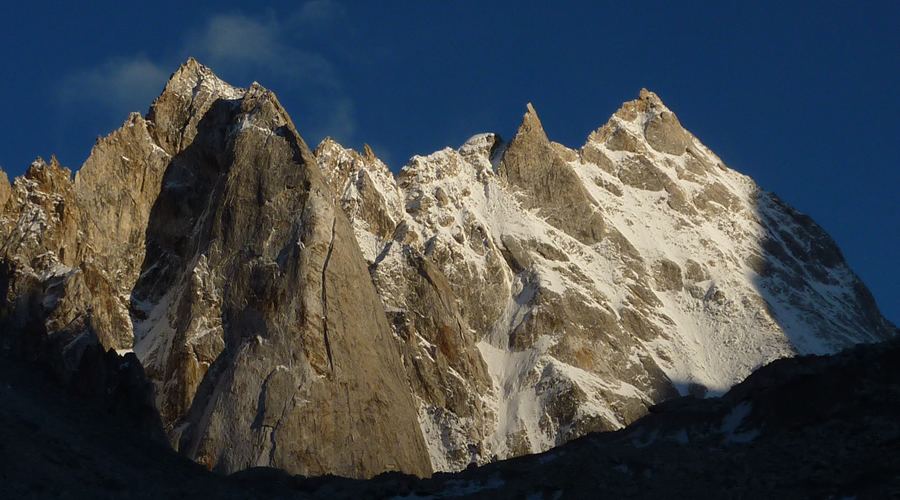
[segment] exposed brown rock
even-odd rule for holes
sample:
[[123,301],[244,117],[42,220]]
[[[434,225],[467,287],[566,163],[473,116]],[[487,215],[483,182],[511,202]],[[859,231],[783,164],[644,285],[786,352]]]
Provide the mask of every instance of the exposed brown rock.
[[618,171],[618,178],[625,184],[640,189],[650,191],[661,191],[665,189],[667,184],[671,183],[663,172],[644,156],[637,156],[628,160]]
[[587,244],[599,242],[604,236],[604,221],[596,203],[581,183],[577,176],[553,148],[533,107],[529,103],[528,110],[516,135],[509,144],[498,169],[499,175],[524,193],[521,202],[525,208],[535,209],[551,224]]
[[86,241],[91,242],[85,258],[112,278],[117,293],[129,295],[137,279],[145,252],[145,234],[151,209],[159,194],[163,174],[171,158],[151,139],[147,121],[134,112],[121,128],[96,143],[89,158],[75,176],[74,184],[85,219],[80,227]]
[[622,151],[635,153],[639,151],[638,146],[638,140],[623,128],[616,128],[609,136],[606,142],[607,147],[612,151]]
[[332,190],[341,197],[341,206],[348,217],[366,222],[367,230],[381,239],[389,238],[397,227],[396,215],[392,211],[372,176],[374,171],[381,170],[380,175],[392,177],[386,166],[380,163],[368,146],[365,155],[361,155],[351,150],[344,150],[338,143],[327,137],[316,149],[315,154],[327,183]]
[[6,173],[0,168],[0,211],[5,206],[10,197],[12,193],[12,187],[9,181]]
[[654,116],[646,123],[644,131],[648,144],[657,151],[678,156],[684,154],[689,143],[689,139],[680,124],[675,114],[668,111],[664,111]]
[[420,412],[420,419],[425,421],[424,430],[438,432],[444,458],[442,462],[434,465],[444,468],[448,465],[455,469],[462,469],[470,463],[481,463],[488,460],[482,443],[492,430],[495,418],[483,404],[482,396],[492,391],[492,383],[483,359],[475,346],[474,332],[466,323],[459,309],[459,303],[446,278],[430,260],[411,249],[405,249],[405,258],[409,266],[404,276],[407,286],[402,309],[388,313],[401,340],[400,349],[414,393],[424,404]]
[[661,259],[654,267],[654,280],[659,291],[680,291],[683,287],[682,272],[677,263],[667,259]]

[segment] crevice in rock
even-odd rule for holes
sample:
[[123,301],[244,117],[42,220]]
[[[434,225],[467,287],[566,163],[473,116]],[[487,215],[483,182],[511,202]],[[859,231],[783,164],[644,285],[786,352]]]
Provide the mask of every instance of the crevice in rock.
[[269,454],[269,466],[274,468],[275,460],[275,456],[277,444],[276,442],[275,435],[276,427],[272,427],[269,435],[271,447]]
[[334,366],[329,338],[328,323],[328,307],[327,300],[326,273],[334,247],[335,236],[336,216],[332,219],[332,226],[330,242],[322,270],[322,293],[323,323],[323,333],[326,352],[330,368],[333,372]]

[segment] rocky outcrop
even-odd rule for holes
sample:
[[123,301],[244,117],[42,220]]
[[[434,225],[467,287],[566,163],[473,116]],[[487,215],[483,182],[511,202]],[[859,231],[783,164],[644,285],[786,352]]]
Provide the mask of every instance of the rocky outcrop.
[[[469,321],[483,318],[484,312],[472,310],[470,296],[458,297],[447,276],[438,266],[453,260],[451,256],[438,257],[441,251],[437,241],[424,242],[420,240],[410,213],[426,213],[429,206],[449,204],[449,195],[443,192],[417,191],[404,198],[386,166],[371,154],[361,155],[327,138],[316,150],[320,167],[334,190],[342,193],[341,204],[350,219],[369,261],[369,270],[393,329],[397,347],[405,366],[413,394],[419,404],[419,422],[429,447],[431,462],[435,470],[452,470],[489,460],[491,456],[483,443],[493,430],[496,418],[488,401],[493,392],[491,378],[476,345],[477,339]],[[407,169],[405,176],[413,184],[418,176]],[[486,288],[466,290],[468,294],[483,294]],[[463,275],[472,280],[476,272]]]
[[[132,115],[122,129],[97,142],[89,160],[72,181],[70,170],[61,167],[54,157],[49,164],[37,159],[23,177],[16,179],[0,220],[6,238],[0,249],[0,258],[9,266],[11,279],[6,308],[11,313],[4,320],[22,324],[26,309],[31,311],[32,333],[9,342],[42,343],[45,336],[64,331],[75,336],[95,337],[105,349],[129,349],[133,342],[128,298],[143,260],[144,240],[150,206],[155,199],[167,157],[149,140],[145,122],[137,115]],[[24,300],[35,306],[20,304]]]
[[[388,307],[388,314],[401,341],[399,345],[413,392],[420,405],[419,421],[432,452],[432,463],[436,470],[451,470],[490,459],[489,450],[485,448],[485,440],[492,432],[496,418],[485,399],[492,394],[492,384],[488,370],[476,346],[475,331],[468,326],[459,309],[459,302],[446,278],[429,259],[412,249],[406,248],[404,252],[404,280],[407,285],[401,301]],[[389,276],[379,275],[380,284]]]
[[[6,173],[0,169],[0,208],[5,207],[5,206],[11,195],[12,191],[12,187],[9,182],[8,177]],[[5,237],[5,233],[3,236]]]
[[604,221],[595,201],[585,189],[575,173],[565,165],[566,161],[557,148],[552,146],[533,107],[528,103],[528,110],[516,135],[507,147],[497,171],[500,177],[522,191],[520,202],[524,209],[535,209],[550,224],[588,245],[598,242],[604,237]]
[[[94,298],[89,285],[100,285],[93,270],[89,266],[79,267],[79,242],[78,227],[81,216],[69,169],[63,169],[54,157],[49,164],[40,159],[34,162],[23,177],[15,179],[1,222],[6,237],[0,249],[0,264],[2,268],[2,290],[5,298],[0,314],[0,335],[5,350],[21,358],[32,360],[48,357],[64,383],[68,381],[78,365],[81,353],[86,347],[104,340],[112,344],[113,333],[100,321],[94,321],[95,316],[102,316],[105,297]],[[98,315],[93,314],[96,304]]]
[[[83,259],[105,272],[117,295],[128,298],[137,281],[145,256],[146,243],[145,238],[151,210],[159,195],[163,175],[172,157],[160,148],[150,135],[153,124],[134,112],[121,128],[104,138],[98,140],[86,162],[75,176],[74,182],[79,204],[85,216],[79,228],[89,246]],[[131,347],[131,338],[115,346],[119,348]],[[126,332],[130,334],[130,320]]]

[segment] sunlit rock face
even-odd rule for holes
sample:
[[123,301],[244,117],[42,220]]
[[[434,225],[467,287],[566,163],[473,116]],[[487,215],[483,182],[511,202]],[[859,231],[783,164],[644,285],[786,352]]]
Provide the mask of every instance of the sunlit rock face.
[[311,152],[272,92],[255,83],[247,89],[231,87],[193,59],[177,70],[145,118],[133,113],[121,128],[99,141],[75,177],[55,161],[39,161],[12,183],[0,175],[0,286],[6,299],[0,312],[0,348],[19,357],[43,361],[64,381],[77,379],[104,348],[134,353],[153,383],[156,409],[171,446],[213,470],[227,472],[267,465],[306,475],[334,474],[364,478],[395,469],[420,476],[544,450],[590,432],[618,429],[645,415],[648,407],[678,394],[719,395],[768,361],[797,354],[833,352],[845,346],[888,338],[896,333],[826,233],[808,218],[725,165],[679,124],[677,117],[650,91],[627,103],[577,151],[551,141],[530,104],[516,135],[508,143],[495,134],[476,135],[459,148],[412,158],[395,176],[368,146],[359,154],[328,138]]

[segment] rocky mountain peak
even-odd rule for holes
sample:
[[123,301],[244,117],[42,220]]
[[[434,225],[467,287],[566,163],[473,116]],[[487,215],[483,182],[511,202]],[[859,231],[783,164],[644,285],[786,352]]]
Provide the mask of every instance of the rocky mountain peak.
[[521,124],[513,140],[525,141],[535,143],[549,143],[549,141],[536,111],[531,103],[526,104],[527,111],[523,117]]
[[231,114],[228,107],[237,103],[247,93],[246,89],[236,88],[219,79],[210,69],[200,64],[195,59],[190,59],[172,75],[163,92],[153,103],[147,115],[147,120],[153,123],[151,134],[158,145],[169,154],[174,155],[189,146],[196,135],[199,123],[215,105],[216,108],[210,118]]
[[377,246],[384,240],[393,234],[401,217],[402,210],[402,197],[393,174],[385,164],[375,156],[370,147],[365,146],[365,154],[361,154],[351,149],[346,149],[329,137],[316,146],[315,155],[320,169],[327,183],[340,198],[340,204],[354,226],[357,238],[364,256],[369,263],[373,263],[377,257]]
[[661,100],[656,93],[650,91],[643,87],[639,93],[639,100],[644,101],[649,104],[650,107],[662,106],[663,104]]
[[353,176],[367,175],[376,177],[386,186],[393,184],[393,175],[387,165],[378,158],[367,144],[364,145],[364,154],[349,148],[345,148],[330,137],[326,137],[315,149],[314,154],[329,185],[334,186],[336,193],[343,193],[346,182]]
[[61,166],[54,154],[51,158],[50,164],[46,162],[39,156],[29,167],[25,174],[25,178],[32,180],[48,188],[63,182],[72,180],[72,173],[70,169]]
[[215,89],[220,89],[227,94],[234,88],[222,80],[209,68],[201,64],[195,59],[191,57],[176,70],[171,76],[165,87],[164,92],[171,92],[186,97],[192,96],[199,87],[204,86]]
[[600,241],[604,233],[603,217],[596,207],[596,202],[586,190],[575,172],[566,165],[567,160],[549,140],[533,107],[529,103],[528,110],[516,135],[507,146],[498,167],[498,174],[510,184],[521,191],[520,203],[525,207],[539,209],[548,222],[583,242],[588,244]]
[[[15,179],[10,190],[3,219],[3,235],[7,237],[0,245],[0,256],[10,260],[16,260],[44,271],[58,262],[71,263],[75,257],[77,227],[69,227],[77,218],[78,209],[74,202],[75,194],[70,170],[61,166],[54,156],[48,164],[39,156],[30,166],[23,176]],[[54,251],[47,252],[48,247]]]
[[177,450],[212,468],[228,472],[258,465],[276,466],[302,474],[338,473],[362,478],[393,469],[427,476],[431,470],[408,384],[383,311],[348,221],[307,146],[273,93],[256,83],[245,90],[232,87],[191,59],[171,79],[145,119],[133,114],[120,129],[98,141],[76,180],[56,163],[37,162],[16,184],[16,206],[7,208],[1,221],[11,234],[1,249],[12,300],[0,310],[0,323],[9,326],[3,335],[23,335],[3,345],[22,345],[28,356],[65,347],[54,363],[62,374],[74,374],[85,346],[133,350],[156,386],[155,401],[170,442]]
[[7,175],[5,171],[0,168],[0,210],[4,207],[11,194],[12,188]]
[[603,163],[608,161],[597,155],[595,145],[604,145],[605,149],[616,152],[645,154],[647,145],[654,151],[675,156],[683,155],[691,143],[691,135],[683,129],[677,117],[666,107],[655,93],[642,89],[638,99],[624,103],[605,125],[590,135],[586,144],[581,153],[583,158],[586,152],[591,157],[591,161]]
[[[744,356],[772,359],[799,353],[835,350],[837,337],[809,333],[823,331],[825,318],[810,315],[793,322],[787,304],[816,303],[809,311],[826,307],[824,300],[853,305],[839,329],[855,339],[887,338],[897,330],[874,321],[867,294],[851,292],[826,299],[790,289],[786,283],[808,280],[807,291],[829,272],[812,265],[808,274],[782,259],[777,228],[793,227],[783,241],[801,240],[832,249],[814,228],[786,223],[788,208],[773,206],[752,181],[731,170],[683,128],[655,94],[647,92],[627,104],[587,141],[580,154],[547,139],[533,106],[528,108],[517,136],[507,145],[494,134],[477,134],[460,147],[413,158],[396,177],[404,210],[390,212],[398,224],[392,238],[379,238],[365,220],[373,214],[353,203],[350,213],[359,242],[368,249],[371,273],[399,338],[417,339],[422,347],[444,343],[435,314],[421,314],[422,289],[410,289],[410,276],[420,275],[422,256],[436,266],[425,274],[442,273],[459,303],[459,324],[469,327],[490,373],[496,392],[479,392],[482,409],[475,419],[450,402],[433,397],[438,386],[452,392],[462,387],[433,377],[441,358],[430,351],[407,350],[415,380],[431,379],[415,393],[422,400],[421,421],[436,469],[463,468],[467,460],[482,461],[486,455],[511,456],[548,447],[581,433],[621,427],[646,411],[645,401],[658,401],[678,392],[700,395],[724,390],[750,372]],[[470,367],[455,369],[472,391],[479,378]],[[853,287],[857,279],[836,268],[832,278]],[[836,254],[829,250],[813,260],[830,266]],[[716,353],[707,359],[695,359],[696,348]],[[812,325],[806,333],[790,335],[801,324]],[[358,196],[352,179],[343,191]],[[397,188],[384,184],[379,193],[395,193]],[[748,280],[746,265],[761,275]],[[488,167],[496,159],[496,176]]]
[[671,112],[656,94],[643,88],[636,99],[623,103],[613,116],[625,122],[637,122],[640,126],[644,126],[647,120],[652,117],[663,112]]

